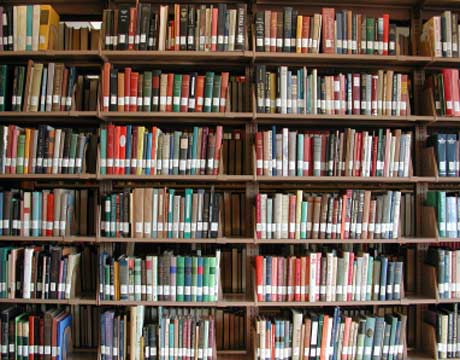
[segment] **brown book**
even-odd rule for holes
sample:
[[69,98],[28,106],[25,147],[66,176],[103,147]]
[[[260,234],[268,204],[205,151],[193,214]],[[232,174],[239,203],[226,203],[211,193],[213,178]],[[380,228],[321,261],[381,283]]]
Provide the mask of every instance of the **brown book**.
[[335,53],[335,8],[322,8],[322,16],[324,24],[322,28],[322,48],[324,53]]
[[226,191],[224,194],[223,198],[224,204],[223,229],[223,233],[224,237],[232,237],[232,226],[233,222],[232,215],[232,195],[230,192]]
[[89,28],[85,27],[84,27],[80,29],[80,31],[79,48],[75,50],[89,50]]
[[144,212],[143,221],[143,231],[144,237],[148,237],[147,238],[151,237],[152,225],[152,214],[153,192],[153,188],[145,188],[144,191],[144,207],[143,214]]
[[90,34],[90,45],[89,50],[98,50],[99,48],[100,41],[101,37],[101,31],[96,29],[91,29]]
[[28,111],[36,112],[38,110],[40,95],[43,64],[36,63],[33,67],[32,73],[31,90],[29,95],[28,106]]
[[241,270],[238,265],[238,258],[240,255],[238,252],[238,248],[232,248],[232,256],[231,254],[232,260],[231,266],[232,274],[231,293],[238,293],[239,291],[239,284],[240,272]]
[[321,214],[321,197],[316,195],[313,199],[313,204],[312,202],[313,208],[312,225],[312,229],[311,238],[314,239],[318,239],[319,237],[320,220]]
[[329,195],[327,194],[322,194],[321,197],[321,202],[320,219],[319,223],[320,227],[319,232],[319,237],[320,239],[324,239],[326,238],[326,234],[328,209]]
[[64,64],[60,63],[56,63],[55,66],[55,70],[53,86],[52,97],[52,111],[59,111],[61,102],[62,86],[64,74]]
[[141,188],[137,188],[133,190],[133,232],[135,238],[143,238],[144,216],[144,197],[145,189]]
[[74,50],[81,50],[81,29],[71,28],[71,34],[72,44],[71,49]]
[[32,75],[34,64],[33,60],[28,60],[25,77],[25,83],[23,97],[23,110],[25,113],[28,109],[29,98],[31,90]]

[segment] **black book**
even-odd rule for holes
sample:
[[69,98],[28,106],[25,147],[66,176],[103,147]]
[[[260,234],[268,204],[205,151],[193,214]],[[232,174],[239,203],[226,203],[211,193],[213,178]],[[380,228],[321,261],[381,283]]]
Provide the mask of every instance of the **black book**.
[[138,48],[140,50],[147,50],[148,44],[148,38],[150,26],[150,21],[152,10],[151,4],[140,4],[140,36]]
[[6,11],[7,24],[6,28],[7,40],[7,48],[5,48],[5,43],[4,41],[4,46],[5,50],[12,50],[14,49],[13,42],[13,25],[14,27],[13,20],[13,8],[14,7],[10,6],[6,8],[5,13]]
[[109,111],[117,111],[117,107],[118,85],[118,70],[112,67],[110,73],[110,96]]
[[245,50],[245,37],[246,31],[245,33],[245,28],[247,13],[247,8],[246,4],[239,4],[238,6],[237,17],[237,28],[235,46],[235,50],[240,51]]
[[1,339],[2,347],[1,345],[2,353],[2,359],[6,359],[10,358],[14,359],[15,355],[15,346],[8,346],[15,344],[15,331],[14,320],[20,309],[15,305],[11,305],[1,311]]
[[119,6],[118,19],[118,37],[117,50],[128,50],[128,38],[130,18],[130,7],[126,5]]
[[65,134],[64,139],[63,157],[62,170],[62,174],[66,174],[70,173],[69,165],[70,149],[72,133],[72,130],[69,128],[67,128],[63,130],[63,134]]
[[255,25],[256,45],[256,51],[260,52],[264,51],[264,30],[265,26],[264,21],[264,12],[260,11],[257,11],[255,17]]
[[389,35],[389,49],[388,51],[389,55],[396,55],[396,28],[397,28],[396,24],[390,24]]
[[148,38],[147,49],[150,50],[156,50],[157,48],[157,43],[158,39],[157,37],[158,21],[159,17],[157,13],[153,11],[152,10],[152,14],[151,19],[149,23],[148,34]]
[[218,19],[217,40],[217,51],[224,51],[225,46],[224,42],[225,24],[226,17],[225,15],[227,12],[227,5],[223,3],[219,3],[221,4],[218,4]]
[[196,104],[195,105],[196,92],[195,94],[196,88],[196,81],[198,74],[195,72],[194,72],[190,74],[190,80],[189,95],[188,112],[195,112],[195,108]]
[[180,7],[180,39],[179,46],[180,50],[187,50],[187,45],[188,23],[188,5],[184,4],[186,5],[181,4]]
[[292,15],[292,24],[291,28],[290,47],[290,52],[296,52],[296,36],[297,24],[298,10],[294,9],[293,8]]
[[195,22],[196,12],[195,5],[191,4],[188,9],[187,30],[187,50],[196,50],[195,45]]
[[51,248],[50,274],[49,293],[49,299],[57,299],[59,279],[59,273],[60,263],[62,255],[62,248],[57,246]]
[[283,52],[290,52],[291,50],[291,42],[292,20],[292,11],[293,11],[292,7],[285,7],[284,9],[283,20],[284,24],[283,29]]

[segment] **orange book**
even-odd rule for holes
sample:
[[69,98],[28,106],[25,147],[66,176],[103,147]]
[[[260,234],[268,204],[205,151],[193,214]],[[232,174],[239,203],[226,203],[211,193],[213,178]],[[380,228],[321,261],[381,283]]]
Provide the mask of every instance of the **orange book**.
[[173,30],[173,34],[172,41],[174,45],[174,50],[179,51],[180,49],[180,4],[174,4],[174,17]]
[[137,95],[138,89],[139,73],[137,72],[132,72],[130,78],[130,96],[129,111],[132,112],[136,112],[137,110]]
[[[344,332],[343,339],[343,344],[342,348],[344,349],[348,348],[349,344],[350,335],[351,325],[352,320],[350,317],[346,317],[345,320]],[[342,360],[347,360],[348,356],[342,352],[341,359]]]
[[322,47],[324,53],[335,53],[335,8],[323,8],[322,11],[323,24],[322,29]]
[[220,103],[219,111],[221,112],[225,112],[226,110],[226,102],[228,90],[229,76],[229,72],[222,72],[221,77],[221,88]]
[[202,112],[203,110],[203,102],[204,90],[205,76],[199,75],[196,80],[196,89],[195,93],[196,95],[196,99],[195,112]]
[[174,75],[173,73],[169,73],[168,75],[167,73],[167,79],[166,98],[166,107],[165,111],[168,112],[172,112],[172,103],[173,93],[174,79]]
[[[64,68],[62,84],[61,88],[60,105],[59,104],[60,111],[64,111],[67,97],[68,80],[69,74],[69,70],[66,68]],[[108,76],[110,77],[110,71]]]
[[[216,51],[217,49],[217,40],[218,20],[218,16],[219,16],[217,7],[213,7],[215,8],[212,8],[212,14],[211,33],[211,51]],[[222,13],[221,16],[225,16]]]
[[305,16],[303,17],[302,28],[302,53],[309,53],[308,40],[311,36],[310,37],[311,21],[311,17],[309,16]]
[[118,92],[117,97],[118,95],[117,104],[117,111],[122,112],[124,112],[124,104],[125,98],[124,94],[125,94],[124,90],[125,74],[122,72],[118,72],[118,83],[117,90]]
[[277,17],[278,13],[276,11],[272,11],[271,16],[270,36],[270,52],[276,52],[276,48],[277,30]]
[[327,358],[326,354],[328,350],[329,344],[327,344],[327,337],[329,326],[329,321],[333,321],[329,317],[329,315],[324,315],[323,325],[322,332],[321,341],[320,356],[320,360],[326,360]]
[[130,67],[126,67],[128,68],[125,68],[124,95],[124,111],[128,112],[129,110],[130,112],[129,104],[130,106],[131,84],[131,74],[132,70]]
[[[103,68],[102,75],[102,111],[107,112],[105,111],[109,111],[110,86],[110,76],[111,64],[109,63],[105,63]],[[120,89],[120,87],[117,88]]]
[[54,155],[54,149],[55,135],[55,131],[54,129],[49,131],[49,135],[48,154],[48,160],[46,163],[47,166],[46,173],[51,174],[52,170],[52,162]]
[[137,11],[136,7],[131,7],[130,10],[130,21],[128,31],[128,50],[133,50],[135,49],[135,45],[136,27]]

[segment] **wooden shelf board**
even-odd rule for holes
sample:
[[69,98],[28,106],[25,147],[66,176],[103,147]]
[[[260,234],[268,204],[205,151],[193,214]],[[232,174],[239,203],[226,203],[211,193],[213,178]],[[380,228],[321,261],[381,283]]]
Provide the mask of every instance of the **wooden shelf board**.
[[96,179],[96,174],[0,174],[0,180],[16,179],[25,180],[33,179],[36,180],[85,180]]
[[0,298],[0,303],[27,304],[51,304],[74,305],[96,305],[96,299],[86,298],[64,299],[23,299],[19,298],[11,299]]
[[256,176],[255,180],[261,183],[266,182],[268,183],[273,182],[297,182],[320,183],[342,182],[365,183],[416,183],[420,181],[418,177],[368,177],[344,176]]
[[96,242],[96,237],[86,236],[27,236],[14,236],[0,235],[0,242],[8,241],[15,242],[49,242],[70,243],[85,242],[92,243]]
[[172,181],[209,182],[242,182],[253,181],[254,177],[251,175],[98,175],[98,180],[108,180],[133,181],[138,180],[161,181]]
[[386,301],[330,301],[300,302],[293,301],[277,302],[260,302],[256,301],[255,304],[256,307],[307,307],[332,306],[363,306],[386,305],[400,305],[402,301],[396,300]]
[[224,307],[241,307],[252,306],[254,302],[246,300],[228,299],[213,302],[184,301],[183,302],[173,301],[147,301],[125,300],[116,301],[110,300],[99,300],[97,305],[118,306],[134,306],[138,305],[153,306],[176,307],[213,307],[217,308]]
[[396,239],[256,239],[254,244],[329,244],[367,244],[406,244],[429,243],[435,243],[438,241],[434,238],[400,238]]
[[0,60],[5,61],[13,60],[15,61],[22,58],[38,60],[50,60],[54,61],[61,60],[65,62],[70,61],[70,62],[79,61],[83,60],[87,62],[93,62],[97,64],[101,63],[101,58],[98,50],[41,50],[37,51],[0,51]]
[[192,120],[201,119],[212,119],[216,120],[227,119],[250,119],[254,116],[252,112],[120,112],[116,111],[110,112],[101,112],[100,117],[107,121],[119,121],[120,118],[124,121],[128,121],[134,119],[150,119],[154,120],[165,119],[194,119]]
[[70,360],[92,360],[97,359],[97,355],[98,353],[96,349],[74,349],[73,351],[68,354],[67,359]]
[[148,238],[134,238],[130,237],[122,238],[99,237],[96,242],[105,243],[110,243],[114,242],[129,243],[133,242],[138,243],[156,243],[160,244],[169,243],[192,244],[199,244],[197,243],[206,244],[252,244],[255,240],[252,238],[227,238],[223,237],[217,238],[206,238],[202,239],[194,238],[189,239],[179,238],[164,238],[160,239]]
[[50,123],[58,123],[75,125],[76,120],[79,125],[98,125],[100,122],[97,111],[72,111],[40,112],[22,112],[6,111],[4,112],[0,112],[0,123],[8,122],[9,123],[25,122],[29,123],[31,122]]

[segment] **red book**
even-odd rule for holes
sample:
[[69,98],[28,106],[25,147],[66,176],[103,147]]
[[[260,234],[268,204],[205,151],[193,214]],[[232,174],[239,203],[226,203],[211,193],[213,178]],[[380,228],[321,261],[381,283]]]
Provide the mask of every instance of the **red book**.
[[288,290],[287,301],[294,301],[295,273],[295,256],[291,256],[287,258],[287,268],[288,266],[287,273],[287,282]]
[[189,95],[190,89],[190,75],[186,74],[182,75],[182,79],[181,98],[180,111],[183,112],[187,112],[188,108]]
[[119,146],[119,150],[118,154],[119,160],[119,164],[117,173],[120,174],[124,174],[125,170],[126,147],[127,133],[127,126],[120,126],[119,129],[119,143],[118,141]]
[[390,28],[389,19],[389,14],[383,14],[383,55],[388,55],[389,47],[389,26]]
[[11,172],[12,174],[16,174],[17,160],[17,151],[18,143],[19,131],[15,125],[13,129],[13,134],[12,139],[13,139],[12,143],[11,162]]
[[295,238],[295,234],[296,214],[296,195],[290,195],[289,198],[289,215],[288,219],[289,223],[288,230],[288,237],[289,239],[293,239]]
[[114,174],[113,170],[114,158],[114,149],[113,145],[114,141],[114,125],[110,124],[107,127],[107,174]]
[[160,84],[160,75],[159,73],[153,72],[152,79],[152,111],[158,111],[159,104]]
[[110,76],[111,64],[109,63],[104,63],[104,66],[102,72],[102,111],[107,112],[105,111],[109,111],[110,86]]
[[300,290],[301,286],[301,270],[302,272],[301,265],[301,260],[298,256],[295,259],[295,279],[294,296],[294,300],[297,301],[301,301],[301,295]]
[[372,151],[372,157],[371,172],[371,176],[375,176],[376,175],[377,165],[377,160],[378,142],[378,136],[373,136]]
[[222,126],[217,126],[216,129],[215,153],[214,155],[213,174],[214,175],[218,175],[219,173],[220,163],[222,144],[223,130]]
[[378,113],[378,108],[377,104],[378,98],[378,88],[377,90],[378,76],[376,75],[372,75],[371,82],[371,114],[373,115],[377,115]]
[[174,74],[172,73],[168,73],[167,80],[166,100],[166,112],[172,112],[172,100],[173,96],[174,78]]
[[303,53],[307,53],[309,52],[308,43],[308,39],[310,36],[310,25],[311,17],[309,16],[303,16],[302,23],[302,39],[301,52]]
[[131,7],[130,10],[130,21],[128,31],[128,50],[134,50],[135,48],[136,25],[136,23],[137,13],[136,8],[137,7]]
[[312,174],[312,145],[311,138],[307,133],[304,137],[304,154],[303,175],[306,176],[311,176]]
[[322,11],[323,26],[322,27],[322,47],[324,53],[335,53],[335,8],[323,8]]
[[196,99],[195,112],[202,112],[203,110],[203,102],[204,88],[205,76],[199,75],[198,74],[196,81],[196,89],[195,93],[196,95]]
[[220,104],[219,111],[221,112],[225,112],[226,110],[226,102],[228,89],[229,77],[229,72],[222,72],[221,77],[221,87],[220,100]]
[[[42,317],[40,317],[39,322],[39,343],[43,346],[45,342],[44,329],[44,318]],[[39,360],[43,360],[44,359],[44,355],[42,354],[39,355]]]
[[137,163],[137,151],[138,145],[137,147],[138,131],[138,127],[134,125],[133,130],[133,136],[131,150],[131,161],[130,163],[131,167],[130,172],[132,175],[136,175]]
[[256,285],[257,301],[264,301],[264,293],[263,289],[264,285],[264,257],[259,255],[255,257],[256,273]]
[[352,290],[353,278],[353,268],[354,258],[354,254],[355,253],[351,252],[349,254],[349,263],[348,282],[347,297],[347,301],[352,301],[353,294]]
[[278,285],[279,287],[278,280],[278,257],[274,256],[270,259],[272,259],[272,265],[271,270],[272,268],[271,287],[272,288],[271,295],[271,301],[278,301]]
[[54,213],[54,194],[50,192],[47,196],[47,216],[46,220],[47,224],[46,231],[46,236],[52,236],[53,234]]
[[132,70],[130,67],[126,67],[128,68],[125,68],[125,72],[124,81],[125,79],[124,94],[125,98],[124,109],[125,112],[128,112],[130,108],[130,104],[131,84],[131,74]]
[[129,111],[132,112],[136,112],[137,110],[137,99],[138,87],[139,73],[137,72],[132,72],[130,78],[130,92]]
[[460,104],[459,83],[459,70],[457,69],[452,69],[452,89],[453,107],[454,115],[456,116],[460,116]]
[[258,192],[258,194],[256,194],[256,235],[257,239],[261,239],[261,231],[262,227],[261,220],[262,222],[261,215],[261,196]]
[[[212,10],[212,14],[211,33],[211,51],[216,51],[217,49],[217,38],[218,22],[218,18],[219,16],[217,7],[213,7]],[[221,14],[222,17],[225,14]]]
[[360,85],[360,74],[355,72],[352,76],[353,80],[352,89],[352,98],[353,102],[352,109],[352,114],[355,115],[359,115],[360,113],[360,94],[361,90]]
[[256,162],[256,174],[259,176],[263,175],[263,134],[261,131],[257,131],[255,135],[255,142]]
[[30,360],[34,360],[35,358],[35,350],[34,345],[39,345],[35,343],[36,334],[35,333],[35,318],[37,318],[33,315],[30,315],[28,319],[29,325],[29,348],[34,350],[33,351],[29,351],[28,358]]
[[121,126],[115,126],[114,128],[113,143],[113,155],[114,161],[113,170],[113,174],[119,174],[120,168],[120,130]]
[[340,81],[341,83],[340,75],[335,75],[334,78],[334,113],[336,114],[340,114],[341,110],[341,86]]
[[444,90],[444,96],[446,104],[446,115],[449,116],[454,116],[453,101],[453,96],[452,92],[453,88],[452,81],[452,69],[442,69],[441,71],[443,76]]

